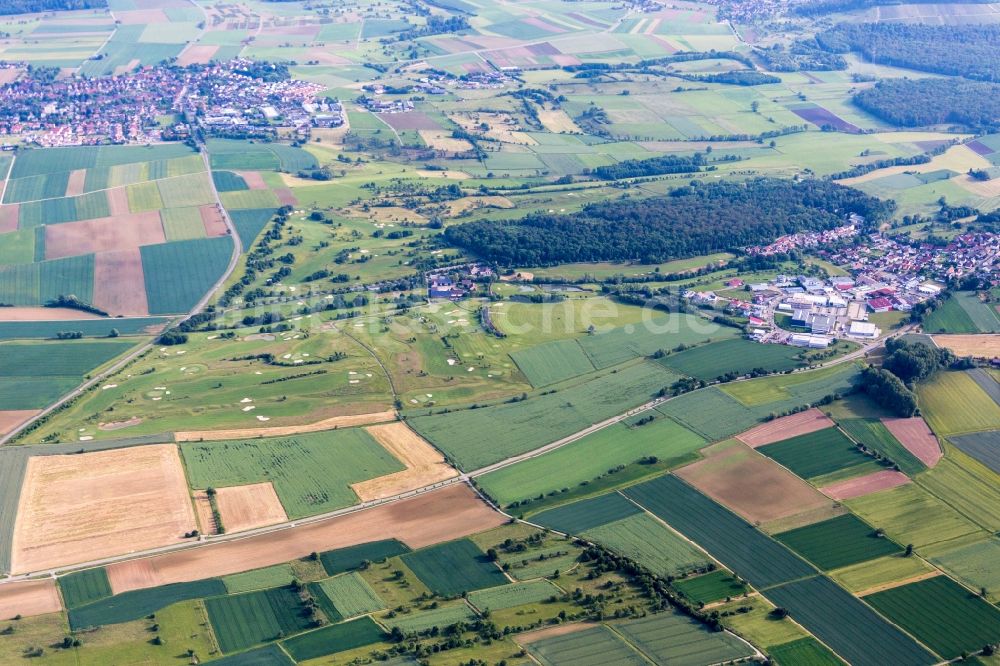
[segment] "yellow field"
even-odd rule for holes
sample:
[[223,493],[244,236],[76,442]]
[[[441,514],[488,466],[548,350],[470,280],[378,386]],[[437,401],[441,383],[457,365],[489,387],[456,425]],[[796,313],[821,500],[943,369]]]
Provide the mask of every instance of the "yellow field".
[[892,167],[876,170],[857,177],[836,181],[841,184],[850,185],[866,182],[891,175],[895,175],[907,172],[916,173],[927,173],[943,169],[948,169],[962,174],[966,173],[971,169],[989,169],[993,164],[964,145],[950,147],[944,154],[933,157],[929,163],[917,165]]
[[[971,356],[979,358],[993,358],[1000,357],[1000,334],[973,334],[969,335],[935,335],[931,337],[938,346],[949,349],[959,356]],[[1000,194],[1000,180],[997,180],[998,194]]]
[[425,143],[430,147],[439,150],[450,152],[465,152],[472,149],[472,144],[465,139],[453,138],[450,132],[442,130],[419,130],[419,134]]
[[540,121],[546,130],[555,133],[584,133],[581,129],[563,110],[549,110],[539,109],[538,116]]

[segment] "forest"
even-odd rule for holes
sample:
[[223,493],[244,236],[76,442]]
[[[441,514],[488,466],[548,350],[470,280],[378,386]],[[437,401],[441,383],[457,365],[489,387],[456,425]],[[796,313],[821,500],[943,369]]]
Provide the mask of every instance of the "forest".
[[529,266],[588,261],[635,261],[653,263],[767,243],[782,235],[807,230],[824,230],[842,224],[850,213],[857,213],[873,224],[886,220],[896,204],[869,196],[857,190],[821,180],[792,181],[762,178],[739,183],[722,182],[705,185],[698,182],[673,190],[668,195],[635,200],[625,195],[617,200],[588,205],[573,215],[534,213],[519,219],[503,221],[476,221],[447,228],[443,236],[450,243],[501,265]]
[[[705,154],[697,153],[691,156],[671,155],[664,155],[653,158],[640,160],[634,159],[624,160],[614,164],[597,167],[590,172],[595,176],[604,180],[615,180],[625,178],[644,177],[668,174],[691,173],[702,171],[706,166],[709,171],[714,168],[708,166],[709,160]],[[739,161],[739,156],[733,155],[726,155],[710,160],[714,162],[726,162]]]
[[945,124],[963,125],[975,130],[989,130],[1000,125],[1000,85],[992,83],[959,79],[891,79],[878,82],[875,86],[857,93],[853,99],[854,103],[866,111],[896,125],[911,127]]
[[107,0],[1,0],[0,5],[0,15],[11,15],[49,11],[76,10],[107,7]]
[[933,26],[920,24],[880,23],[847,24],[842,23],[831,29],[818,34],[815,39],[821,47],[833,53],[860,52],[868,61],[940,74],[959,76],[986,81],[1000,81],[1000,50],[996,46],[1000,41],[1000,25],[986,25]]

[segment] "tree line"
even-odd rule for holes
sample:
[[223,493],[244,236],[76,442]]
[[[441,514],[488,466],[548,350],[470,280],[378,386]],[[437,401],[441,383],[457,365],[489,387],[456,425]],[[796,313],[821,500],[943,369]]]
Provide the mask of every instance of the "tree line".
[[762,177],[741,183],[723,182],[704,185],[696,181],[672,191],[667,195],[642,199],[623,198],[589,205],[571,216],[537,212],[512,221],[481,220],[447,228],[444,234],[445,241],[501,265],[549,265],[567,262],[604,261],[633,261],[653,263],[767,243],[784,234],[829,229],[844,223],[849,213],[857,213],[874,225],[890,217],[896,205],[828,181],[808,180],[800,182]]
[[53,11],[78,10],[97,8],[107,8],[107,0],[4,0],[0,5],[0,15],[9,15]]

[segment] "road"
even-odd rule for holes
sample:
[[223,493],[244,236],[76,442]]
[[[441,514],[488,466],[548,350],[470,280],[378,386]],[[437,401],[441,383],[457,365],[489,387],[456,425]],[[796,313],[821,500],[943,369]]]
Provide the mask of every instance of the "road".
[[[96,374],[30,419],[0,438],[0,446],[5,445],[31,425],[53,413],[120,370],[144,354],[155,346],[155,340],[140,346],[130,352],[103,371]],[[213,296],[229,278],[237,266],[243,251],[241,240],[229,214],[223,205],[211,174],[209,156],[203,145],[199,146],[215,201],[221,211],[228,231],[233,243],[233,250],[226,270],[197,303],[191,309],[187,314],[173,322],[175,325],[187,320],[202,311]]]

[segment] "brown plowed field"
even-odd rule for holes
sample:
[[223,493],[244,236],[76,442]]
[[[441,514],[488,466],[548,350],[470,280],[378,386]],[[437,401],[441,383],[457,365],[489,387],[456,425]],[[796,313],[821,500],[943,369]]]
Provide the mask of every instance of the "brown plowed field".
[[932,338],[937,346],[949,349],[959,356],[970,356],[989,359],[1000,357],[1000,334],[976,334],[972,335],[933,335]]
[[881,420],[887,428],[905,448],[928,467],[934,467],[943,455],[942,451],[935,436],[921,416],[909,418],[885,418]]
[[207,237],[223,236],[227,234],[228,229],[224,220],[222,214],[214,204],[199,206],[199,210]]
[[812,516],[831,517],[838,513],[830,500],[808,484],[769,459],[739,442],[729,441],[704,449],[705,458],[680,469],[674,473],[709,496],[730,508],[752,523],[762,523],[788,518],[802,514],[810,516],[808,522],[812,522]]
[[40,410],[9,410],[5,411],[0,411],[0,435],[4,435],[40,412]]
[[12,573],[33,572],[180,542],[184,533],[197,528],[178,449],[174,444],[143,446],[73,455],[36,456],[29,459],[21,494],[12,545]]
[[113,315],[148,315],[148,304],[140,249],[136,249],[99,253],[95,255],[95,264],[93,304],[100,309]]
[[86,173],[86,169],[78,169],[71,172],[69,176],[65,193],[66,197],[78,196],[84,193]]
[[[6,233],[18,230],[19,218],[19,204],[8,204],[0,206],[0,233]],[[0,180],[0,185],[2,185],[2,180]]]
[[112,217],[122,216],[131,214],[128,201],[127,191],[125,187],[118,187],[106,191],[106,195],[109,203],[109,212]]
[[23,307],[8,307],[0,308],[0,321],[41,321],[86,320],[103,318],[98,315],[70,308],[51,308],[27,306]]
[[557,625],[518,634],[513,639],[520,645],[528,645],[543,639],[561,636],[592,628],[598,625],[587,622],[578,622],[574,623]]
[[205,64],[209,63],[219,49],[218,45],[188,45],[177,58],[177,63],[182,66],[187,66],[193,64]]
[[26,617],[56,612],[63,610],[54,578],[42,580],[0,584],[0,621],[11,620],[14,616],[19,615]]
[[836,500],[845,500],[863,496],[876,492],[897,487],[910,482],[909,478],[903,473],[893,470],[885,470],[845,480],[820,488],[821,492]]
[[45,259],[53,259],[84,254],[134,249],[146,245],[165,243],[166,239],[158,210],[116,217],[109,217],[45,226]]
[[282,205],[294,206],[298,205],[298,200],[290,188],[278,188],[273,191]]
[[198,521],[200,533],[208,535],[213,535],[218,533],[210,501],[207,494],[204,490],[200,490],[193,493],[193,500],[195,513]]
[[237,171],[236,173],[244,180],[250,190],[261,190],[268,189],[268,186],[264,180],[260,172],[252,171]]
[[271,482],[220,488],[216,492],[216,500],[222,519],[223,526],[228,534],[275,524],[287,521],[287,516]]
[[108,573],[114,593],[235,573],[285,562],[319,552],[377,540],[396,538],[415,548],[455,539],[502,525],[507,521],[506,517],[490,508],[465,484],[457,484],[416,497],[356,512],[340,517],[264,534],[108,566]]
[[387,411],[354,415],[336,416],[313,423],[294,426],[288,426],[202,431],[184,431],[175,433],[175,441],[179,442],[194,441],[213,441],[233,439],[245,439],[257,437],[278,437],[329,430],[339,427],[350,427],[373,424],[396,420],[396,414],[392,409]]
[[457,476],[458,472],[446,463],[443,455],[404,423],[396,422],[365,428],[384,448],[406,466],[406,470],[354,484],[351,486],[362,502],[394,496],[407,491],[423,487]]
[[806,411],[779,418],[755,427],[735,437],[749,446],[755,448],[794,437],[814,432],[837,425],[818,409],[813,408]]

